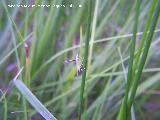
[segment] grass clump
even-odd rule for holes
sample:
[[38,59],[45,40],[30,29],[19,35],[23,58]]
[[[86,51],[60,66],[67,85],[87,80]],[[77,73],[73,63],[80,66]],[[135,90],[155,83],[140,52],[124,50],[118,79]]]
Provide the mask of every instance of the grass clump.
[[[47,1],[37,0],[33,2],[19,0],[15,1],[3,0],[0,3],[0,90],[2,94],[0,94],[0,119],[5,120],[11,119],[18,120],[25,120],[53,119],[68,120],[72,119],[91,120],[127,120],[134,119],[138,120],[155,119],[159,119],[157,104],[160,85],[158,84],[160,80],[160,66],[159,62],[160,55],[158,51],[159,47],[160,38],[159,34],[160,30],[159,25],[160,0],[145,1],[135,0],[119,0],[115,1],[111,0],[81,0],[71,1],[61,0]],[[76,58],[77,53],[83,60],[83,65],[84,69],[82,74],[76,75],[76,62],[71,58]],[[15,76],[24,65],[24,71],[19,75],[19,79],[15,81],[15,85],[9,84],[11,79]],[[35,4],[36,7],[9,7],[8,4]],[[63,64],[70,57],[73,64]],[[62,5],[57,8],[52,4]],[[42,7],[41,4],[51,5]],[[6,94],[5,91],[9,88],[11,88]],[[153,108],[149,108],[150,104]]]

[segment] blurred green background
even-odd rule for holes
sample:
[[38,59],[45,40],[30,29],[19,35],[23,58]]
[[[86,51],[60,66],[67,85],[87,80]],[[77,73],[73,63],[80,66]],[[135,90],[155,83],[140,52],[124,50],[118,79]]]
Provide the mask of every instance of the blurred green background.
[[[3,98],[2,97],[4,92],[7,88],[9,83],[13,78],[21,67],[24,66],[23,74],[20,77],[29,88],[36,96],[49,110],[57,118],[61,120],[73,120],[78,118],[78,110],[80,91],[81,79],[81,75],[76,76],[76,68],[75,64],[64,64],[64,61],[70,59],[75,59],[77,52],[82,60],[85,52],[83,44],[85,40],[85,36],[87,23],[87,7],[84,0],[17,0],[13,1],[9,0],[1,0],[0,5],[0,91],[0,120],[23,120],[26,112],[24,109],[27,106],[26,110],[30,119],[35,120],[41,120],[42,118],[27,101],[24,102],[23,97],[15,87]],[[95,120],[115,120],[119,111],[121,100],[123,96],[127,69],[128,67],[129,45],[132,35],[133,26],[134,24],[135,0],[93,0],[91,31],[90,50],[88,58],[88,67],[85,91],[85,104],[84,111],[82,115],[82,119]],[[160,119],[159,113],[160,111],[160,90],[159,92],[160,83],[160,35],[160,21],[157,26],[145,68],[143,72],[136,96],[136,98],[133,109],[134,116],[132,120],[156,120]],[[141,3],[136,48],[138,49],[148,12],[151,0],[142,0]],[[26,65],[26,51],[25,44],[28,44],[29,54],[29,61]],[[13,4],[16,5],[35,5],[35,7],[24,7],[20,6],[8,7]],[[66,5],[57,8],[52,5]],[[43,7],[37,5],[45,5],[49,5],[49,7]],[[70,7],[71,3],[75,7]],[[82,8],[78,6],[82,4]]]

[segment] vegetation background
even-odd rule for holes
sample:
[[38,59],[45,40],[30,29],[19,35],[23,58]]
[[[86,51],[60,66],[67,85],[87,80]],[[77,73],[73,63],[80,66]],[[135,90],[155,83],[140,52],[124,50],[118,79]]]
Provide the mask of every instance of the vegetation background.
[[[41,108],[30,93],[31,91],[57,119],[64,120],[80,119],[93,120],[116,120],[114,119],[124,120],[128,118],[116,118],[120,113],[120,108],[125,108],[122,103],[123,98],[125,99],[128,82],[128,77],[130,72],[127,72],[128,67],[132,66],[131,61],[133,57],[133,69],[131,73],[133,81],[129,87],[129,93],[134,94],[134,85],[136,92],[135,98],[127,100],[133,104],[132,109],[127,108],[131,113],[132,120],[156,120],[160,119],[159,111],[160,107],[160,83],[160,25],[160,21],[158,21],[159,13],[160,0],[144,0],[137,2],[140,0],[51,0],[1,0],[0,3],[0,96],[0,120],[40,120],[44,118],[36,111],[45,111],[45,108]],[[64,64],[64,60],[75,59],[77,53],[84,64],[85,68],[81,75],[77,76],[77,69],[75,63]],[[26,91],[26,88],[17,82],[15,88],[11,82],[18,72],[23,66],[24,68],[19,78],[28,88],[30,92]],[[9,7],[10,4],[21,5],[34,5],[37,7]],[[140,60],[144,61],[145,65],[142,69],[142,73],[136,72],[141,64]],[[147,59],[142,59],[141,56],[146,53],[145,50],[149,50]],[[80,94],[83,90],[82,76],[85,81],[84,94]],[[80,113],[80,103],[83,103],[83,109]],[[66,5],[58,8],[52,5]],[[140,74],[140,79],[133,79]],[[48,7],[37,6],[42,5],[51,5]],[[131,51],[133,46],[135,43],[135,50]],[[138,59],[136,52],[139,54],[140,59]],[[135,82],[138,82],[138,89],[136,86]],[[88,48],[86,42],[90,42]],[[141,42],[144,38],[144,44]],[[149,45],[150,49],[145,46]],[[149,40],[153,42],[150,44]]]

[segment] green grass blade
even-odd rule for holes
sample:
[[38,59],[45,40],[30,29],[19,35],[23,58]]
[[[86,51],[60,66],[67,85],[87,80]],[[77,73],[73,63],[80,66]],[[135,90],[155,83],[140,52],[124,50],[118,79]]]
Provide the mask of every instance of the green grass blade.
[[88,0],[90,1],[86,2],[88,6],[88,16],[89,14],[87,25],[88,23],[87,27],[86,38],[85,44],[84,57],[84,68],[85,68],[82,74],[81,89],[80,94],[80,98],[79,113],[79,118],[77,119],[81,120],[82,109],[83,107],[84,100],[83,96],[85,87],[85,83],[87,70],[88,59],[89,47],[89,42],[91,34],[91,22],[92,8],[92,0]]
[[[140,6],[141,2],[138,0],[136,0],[136,4],[135,11],[136,9],[135,15],[134,19],[135,17],[135,19],[133,31],[133,36],[130,46],[130,51],[129,66],[128,70],[127,79],[126,90],[123,102],[121,106],[123,108],[120,108],[120,115],[118,116],[118,120],[126,120],[128,117],[128,113],[127,115],[128,109],[127,104],[128,96],[130,88],[130,84],[131,84],[133,77],[132,79],[133,75],[132,77],[133,69],[134,55],[135,51],[136,37],[136,35],[138,27],[138,22],[140,10]],[[129,111],[129,115],[130,117],[130,113]]]
[[136,8],[135,19],[133,31],[133,36],[130,47],[131,48],[130,51],[129,65],[127,77],[127,81],[126,94],[125,94],[127,99],[126,99],[127,101],[128,97],[131,81],[132,83],[132,79],[133,75],[132,77],[133,69],[134,56],[135,50],[136,39],[136,35],[138,28],[138,21],[140,10],[140,6],[141,2],[138,0],[136,0],[136,6],[135,10]]
[[142,52],[142,50],[144,46],[146,37],[147,37],[147,32],[149,28],[150,22],[151,24],[152,16],[152,15],[154,11],[155,5],[156,5],[154,0],[153,0],[150,7],[148,14],[147,22],[146,23],[142,37],[141,44],[137,54],[136,57],[134,69],[135,72],[137,66],[135,65],[138,65],[138,62],[140,58],[140,56]]
[[56,120],[56,119],[47,109],[34,95],[27,87],[23,82],[19,80],[15,80],[14,83],[19,91],[20,93],[21,91],[21,93],[28,101],[37,111],[38,112],[47,120]]
[[93,22],[91,36],[90,45],[89,50],[88,63],[88,69],[89,71],[89,67],[91,64],[92,55],[93,51],[94,43],[96,28],[97,22],[97,17],[99,5],[99,0],[96,0],[94,13]]
[[150,33],[148,35],[146,39],[144,51],[143,50],[142,56],[138,65],[139,65],[138,70],[136,74],[132,90],[131,91],[131,95],[128,102],[128,108],[131,108],[132,105],[134,100],[135,95],[137,90],[138,84],[139,83],[143,68],[145,64],[145,62],[147,58],[148,53],[152,39],[152,38],[154,34],[153,30],[154,31],[157,24],[160,12],[160,0],[158,0],[156,6],[154,14],[152,20],[150,27]]

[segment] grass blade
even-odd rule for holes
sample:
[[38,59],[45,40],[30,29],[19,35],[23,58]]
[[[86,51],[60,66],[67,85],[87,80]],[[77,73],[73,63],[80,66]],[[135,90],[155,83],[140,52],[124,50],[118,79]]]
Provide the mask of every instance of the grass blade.
[[130,98],[128,102],[128,106],[130,109],[133,103],[134,99],[137,89],[138,85],[142,72],[144,66],[147,58],[148,53],[151,43],[154,33],[155,28],[157,24],[160,12],[160,0],[158,0],[157,3],[155,10],[155,12],[153,16],[152,21],[150,28],[150,32],[147,37],[146,39],[144,51],[143,50],[142,56],[138,65],[139,65],[137,73],[135,77],[135,78],[134,82],[135,81],[133,85],[133,88],[132,89]]
[[14,83],[15,84],[17,88],[21,93],[28,101],[43,117],[47,120],[56,120],[56,119],[46,108],[34,95],[26,86],[23,82],[19,80],[15,80]]
[[[140,10],[140,6],[141,2],[138,0],[136,0],[136,4],[135,11],[136,9],[135,15],[135,19],[133,31],[133,36],[130,46],[131,49],[130,50],[129,66],[128,70],[127,79],[126,90],[122,105],[121,106],[122,108],[120,109],[120,113],[119,113],[121,117],[118,117],[118,120],[126,120],[128,117],[128,113],[127,115],[128,108],[127,104],[128,96],[130,88],[130,84],[131,84],[133,77],[132,79],[133,75],[132,77],[133,69],[134,55],[135,51],[136,37],[136,35],[138,26],[138,22]],[[129,111],[129,115],[130,117],[130,113]]]
[[91,15],[92,11],[91,13],[92,9],[92,0],[88,1],[90,2],[86,2],[88,3],[88,15],[89,13],[88,22],[87,30],[86,37],[85,45],[85,49],[84,53],[85,51],[84,60],[84,66],[85,68],[82,74],[81,88],[80,95],[80,99],[79,114],[79,118],[77,119],[81,120],[81,116],[83,104],[84,102],[83,97],[85,86],[86,75],[87,69],[88,60],[89,46],[89,42],[91,34],[91,29],[90,31],[91,23]]
[[146,37],[147,37],[147,32],[149,28],[150,22],[151,24],[152,16],[152,15],[154,11],[155,5],[156,5],[154,0],[153,0],[150,7],[147,20],[144,30],[142,37],[141,44],[136,57],[134,69],[136,69],[137,66],[135,65],[138,65],[138,62],[140,58],[140,56],[142,52],[142,50],[144,46]]

